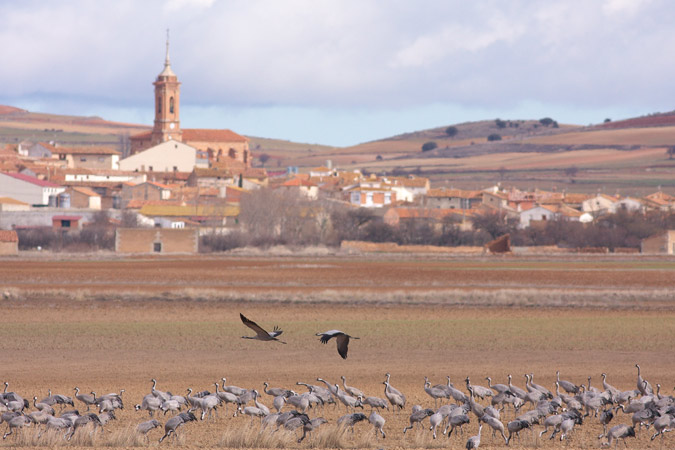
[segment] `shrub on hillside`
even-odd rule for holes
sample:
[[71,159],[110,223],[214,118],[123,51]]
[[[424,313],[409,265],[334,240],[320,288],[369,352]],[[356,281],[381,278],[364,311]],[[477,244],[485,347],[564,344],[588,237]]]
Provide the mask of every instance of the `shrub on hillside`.
[[496,133],[492,133],[494,134],[490,134],[487,138],[488,141],[499,141],[502,139],[501,135],[500,135]]
[[433,150],[437,148],[438,147],[436,142],[432,141],[428,141],[422,145],[421,150],[424,152]]
[[458,134],[458,130],[457,127],[453,126],[450,126],[445,129],[445,132],[448,137],[453,137],[457,135]]

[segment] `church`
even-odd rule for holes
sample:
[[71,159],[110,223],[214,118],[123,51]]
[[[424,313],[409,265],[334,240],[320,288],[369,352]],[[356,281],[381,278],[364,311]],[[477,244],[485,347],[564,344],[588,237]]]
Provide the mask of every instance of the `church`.
[[251,157],[248,139],[228,129],[181,129],[180,122],[180,83],[177,76],[172,70],[169,55],[169,42],[167,34],[166,53],[164,68],[154,81],[155,113],[154,125],[152,130],[131,137],[131,155],[135,154],[169,141],[181,142],[194,148],[208,159],[211,164],[216,163],[220,166],[240,169],[251,168]]

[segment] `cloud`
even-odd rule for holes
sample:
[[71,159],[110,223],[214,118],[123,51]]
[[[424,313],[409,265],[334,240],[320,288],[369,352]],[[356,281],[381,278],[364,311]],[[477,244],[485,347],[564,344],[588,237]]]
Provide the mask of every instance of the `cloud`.
[[549,2],[479,0],[475,1],[337,0],[168,0],[91,2],[87,0],[26,1],[22,2],[0,2],[0,37],[3,59],[0,81],[5,99],[56,98],[60,95],[130,108],[152,104],[152,81],[162,69],[166,28],[171,28],[171,61],[182,83],[182,103],[197,108],[259,108],[288,111],[337,108],[342,111],[418,109],[433,104],[453,105],[469,110],[514,111],[523,100],[561,106],[601,109],[609,106],[658,110],[672,108],[674,63],[663,51],[675,45],[672,29],[675,8],[669,0],[607,0],[603,2],[568,0]]

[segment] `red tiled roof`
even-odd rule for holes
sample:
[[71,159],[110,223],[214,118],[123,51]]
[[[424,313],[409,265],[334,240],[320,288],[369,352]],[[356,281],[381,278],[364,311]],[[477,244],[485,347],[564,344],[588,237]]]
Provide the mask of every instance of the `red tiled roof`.
[[317,185],[311,182],[311,181],[296,177],[283,183],[282,186],[291,187],[297,186],[312,187],[316,186]]
[[58,152],[58,149],[54,146],[48,143],[44,142],[39,142],[38,144],[44,148],[45,148],[51,152],[54,153]]
[[17,231],[9,230],[0,230],[0,242],[18,242],[18,236],[16,232]]
[[228,129],[224,129],[220,130],[216,129],[182,129],[182,140],[185,142],[191,141],[202,142],[247,142],[248,138],[240,135]]
[[137,140],[135,139],[142,140],[143,140],[151,137],[152,133],[152,131],[148,131],[140,133],[132,135],[131,138],[133,140]]
[[14,178],[23,181],[37,185],[43,187],[60,187],[59,185],[45,180],[41,180],[31,176],[19,173],[11,172],[3,172],[3,174]]
[[114,155],[120,155],[119,151],[106,147],[75,147],[65,148],[61,148],[55,149],[52,152],[63,154],[89,154]]
[[79,216],[78,216],[58,215],[52,217],[52,221],[57,220],[66,220],[77,221],[81,219],[83,217]]

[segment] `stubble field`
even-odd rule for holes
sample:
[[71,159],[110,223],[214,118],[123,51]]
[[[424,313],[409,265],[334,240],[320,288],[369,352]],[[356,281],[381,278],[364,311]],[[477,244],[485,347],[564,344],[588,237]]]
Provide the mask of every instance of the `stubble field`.
[[[641,365],[644,376],[670,396],[675,385],[675,264],[672,259],[569,258],[558,261],[547,259],[432,259],[426,257],[394,259],[345,257],[225,258],[52,259],[36,258],[0,260],[0,288],[7,299],[1,300],[0,355],[3,381],[25,398],[47,396],[47,390],[72,396],[74,386],[101,394],[125,389],[125,408],[102,434],[76,439],[76,446],[128,446],[145,443],[132,437],[131,428],[149,416],[132,408],[151,390],[150,378],[158,379],[158,389],[185,396],[186,388],[214,390],[213,383],[227,376],[227,383],[262,391],[264,380],[274,387],[298,388],[296,381],[314,383],[318,376],[337,384],[341,375],[368,395],[384,397],[384,374],[391,373],[391,384],[405,393],[409,401],[403,413],[384,412],[386,439],[376,440],[371,425],[359,423],[354,434],[336,435],[335,420],[346,412],[343,405],[310,411],[310,417],[325,416],[330,422],[301,444],[294,443],[299,434],[258,435],[259,425],[246,417],[232,417],[232,405],[215,420],[188,424],[179,431],[179,440],[160,444],[190,447],[389,448],[463,448],[468,437],[477,433],[478,424],[473,415],[462,436],[432,440],[429,432],[416,429],[402,436],[413,404],[434,408],[434,401],[422,390],[425,375],[436,385],[450,376],[456,387],[464,388],[464,378],[470,376],[474,384],[486,385],[485,376],[491,376],[494,383],[505,383],[507,374],[513,374],[514,383],[524,388],[524,373],[534,373],[536,381],[552,390],[556,372],[580,385],[591,375],[593,386],[601,387],[600,373],[607,372],[609,382],[622,390],[635,389],[636,363]],[[600,448],[598,419],[587,419],[568,442],[537,440],[527,430],[510,448]],[[239,322],[239,311],[268,328],[279,325],[288,344],[240,339],[253,333]],[[338,328],[362,339],[352,341],[347,361],[337,355],[334,341],[323,347],[314,333]],[[0,446],[33,445],[70,445],[59,440],[37,441],[33,427],[15,440],[10,435]],[[481,448],[507,448],[484,427]],[[658,448],[645,431],[638,440],[628,440],[630,448]],[[150,432],[150,446],[157,446],[160,430]],[[675,447],[674,435],[665,435],[664,448]],[[631,418],[620,413],[613,423],[629,423]],[[262,402],[271,407],[271,397],[262,394]],[[504,423],[513,418],[513,411],[507,411]]]

